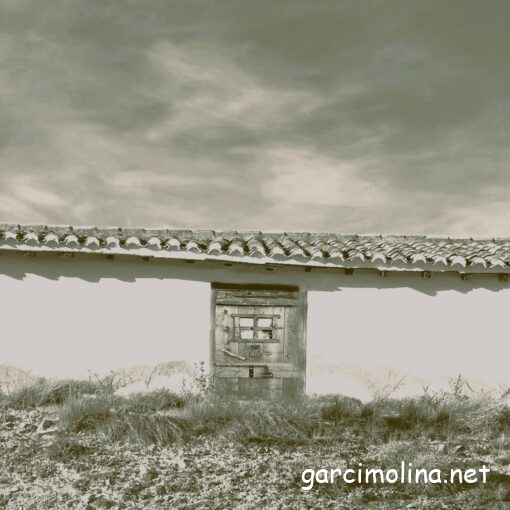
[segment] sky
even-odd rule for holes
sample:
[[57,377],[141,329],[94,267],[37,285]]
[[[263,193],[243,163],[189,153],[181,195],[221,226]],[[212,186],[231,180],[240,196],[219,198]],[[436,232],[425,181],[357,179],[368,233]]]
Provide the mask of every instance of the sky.
[[436,0],[421,1],[345,0],[237,0],[207,1],[3,0],[0,5],[0,223],[340,232],[344,233],[419,234],[477,237],[510,236],[510,3],[506,1]]

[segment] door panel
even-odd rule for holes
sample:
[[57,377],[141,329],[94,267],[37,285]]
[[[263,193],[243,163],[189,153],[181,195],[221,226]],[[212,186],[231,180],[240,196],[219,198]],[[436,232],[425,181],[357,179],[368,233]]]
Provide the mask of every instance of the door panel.
[[298,395],[304,391],[305,357],[304,330],[305,310],[303,294],[296,291],[284,291],[265,289],[228,289],[222,288],[216,295],[213,289],[214,315],[213,361],[216,391],[220,394],[242,398],[254,398],[271,399]]

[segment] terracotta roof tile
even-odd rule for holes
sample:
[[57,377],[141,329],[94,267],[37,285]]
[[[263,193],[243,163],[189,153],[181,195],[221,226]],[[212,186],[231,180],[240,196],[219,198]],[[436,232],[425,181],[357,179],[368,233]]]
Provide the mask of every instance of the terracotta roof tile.
[[344,235],[331,233],[272,233],[235,231],[97,228],[62,227],[6,225],[0,226],[0,250],[77,252],[152,256],[156,258],[227,260],[257,264],[283,264],[337,267],[370,267],[403,269],[454,270],[466,272],[473,266],[479,271],[510,272],[510,239],[453,239],[440,237],[432,238],[421,236]]

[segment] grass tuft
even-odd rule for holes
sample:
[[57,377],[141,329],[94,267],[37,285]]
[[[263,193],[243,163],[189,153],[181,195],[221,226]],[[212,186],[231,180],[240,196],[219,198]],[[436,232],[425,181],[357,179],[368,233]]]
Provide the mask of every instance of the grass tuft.
[[104,437],[147,443],[165,444],[209,435],[222,436],[241,443],[261,443],[296,444],[320,437],[324,441],[340,439],[345,431],[350,431],[356,435],[367,434],[384,442],[394,437],[421,437],[431,439],[447,437],[453,434],[483,433],[487,436],[496,437],[510,431],[510,408],[501,400],[484,397],[468,397],[444,393],[413,398],[398,399],[380,398],[367,403],[340,395],[305,397],[288,402],[239,401],[210,395],[194,396],[182,396],[165,389],[123,397],[105,391],[103,385],[90,381],[65,380],[51,383],[44,380],[39,384],[23,388],[2,397],[2,405],[15,409],[27,409],[48,405],[60,406],[60,427],[62,431],[73,433],[101,428]]
[[174,393],[166,389],[159,389],[146,393],[134,394],[122,400],[122,407],[132,412],[138,412],[140,413],[154,411],[165,411],[163,410],[182,408],[185,404],[185,399]]
[[87,380],[65,380],[54,382],[49,382],[44,380],[37,384],[21,388],[9,394],[4,396],[3,404],[8,407],[19,410],[32,408],[49,405],[61,405],[68,400],[78,398],[87,395],[96,395],[100,393],[100,388],[97,384]]
[[192,436],[191,432],[192,426],[187,420],[181,418],[157,414],[145,414],[122,411],[114,415],[100,427],[100,432],[108,441],[127,441],[133,443],[148,445],[152,444],[163,446],[186,440]]
[[67,401],[62,407],[60,412],[59,421],[61,429],[66,432],[75,433],[86,430],[93,430],[111,418],[112,414],[112,409],[113,399],[106,397],[90,399],[85,398]]

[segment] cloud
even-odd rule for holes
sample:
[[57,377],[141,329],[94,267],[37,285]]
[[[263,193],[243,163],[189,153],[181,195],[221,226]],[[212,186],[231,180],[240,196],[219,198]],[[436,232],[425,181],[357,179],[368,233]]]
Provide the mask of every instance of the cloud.
[[238,3],[166,2],[159,0],[120,3],[47,1],[42,12],[34,1],[3,2],[0,13],[0,220],[13,222],[267,229],[399,233],[437,233],[479,236],[508,235],[506,196],[510,190],[509,157],[510,70],[507,65],[509,6],[504,2],[493,2],[490,9],[469,1],[417,3],[372,1],[370,17],[359,3],[259,2]]
[[280,148],[269,152],[268,157],[268,166],[273,175],[266,188],[266,193],[273,201],[282,203],[290,207],[300,206],[309,207],[333,206],[354,208],[379,205],[386,202],[385,192],[381,189],[377,190],[370,182],[364,181],[360,175],[365,165],[365,161],[347,161],[329,160],[307,148],[292,149]]
[[194,44],[177,45],[168,41],[157,43],[148,53],[148,60],[154,71],[159,77],[145,93],[171,106],[168,115],[158,123],[154,123],[143,135],[149,143],[169,143],[188,138],[198,140],[206,150],[216,143],[222,149],[238,149],[244,143],[250,145],[274,133],[314,110],[322,101],[309,91],[301,91],[297,88],[281,88],[269,85],[255,75],[249,73],[235,62],[243,57],[243,51],[232,51],[228,49]]
[[50,207],[57,207],[62,205],[62,199],[53,192],[35,187],[32,182],[25,182],[28,180],[24,177],[18,179],[14,179],[11,183],[11,191],[18,201],[26,201],[35,205],[33,206]]

